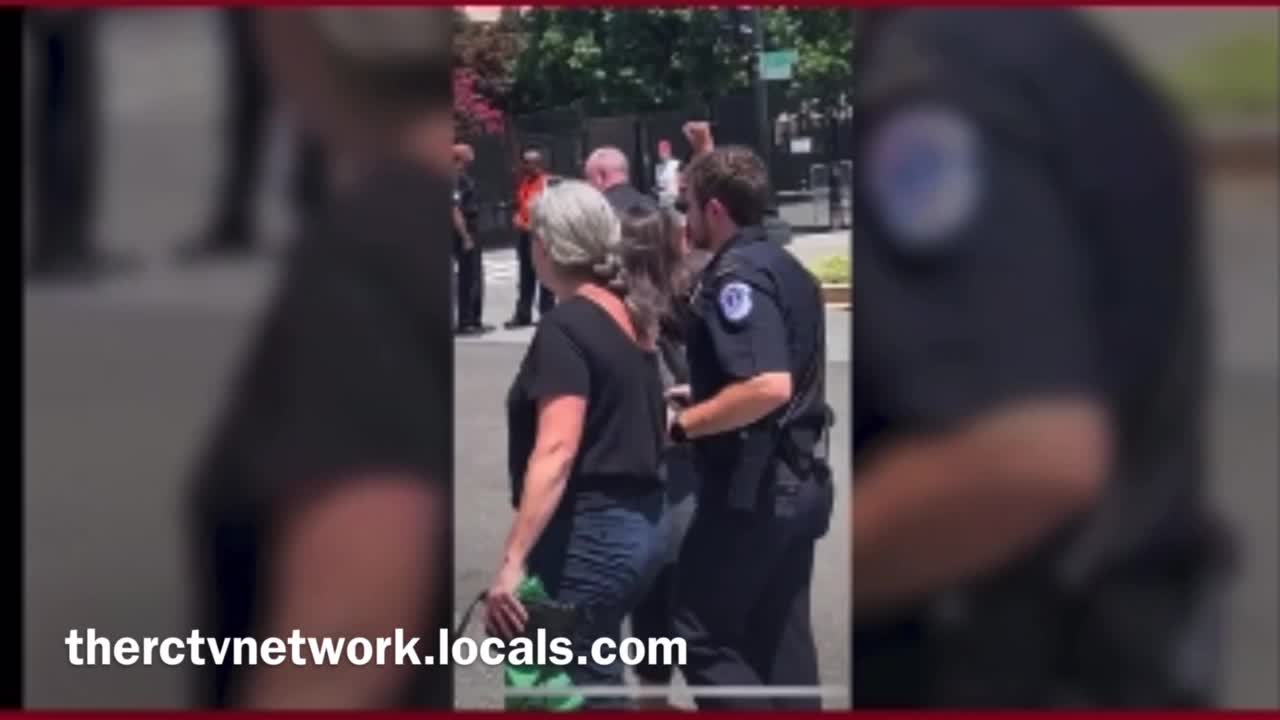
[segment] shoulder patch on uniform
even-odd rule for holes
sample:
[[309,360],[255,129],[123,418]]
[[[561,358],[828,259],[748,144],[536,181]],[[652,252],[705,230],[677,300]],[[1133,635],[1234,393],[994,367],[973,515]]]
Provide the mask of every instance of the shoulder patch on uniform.
[[915,107],[896,112],[885,119],[871,136],[867,168],[871,204],[895,243],[910,251],[927,251],[945,243],[950,235],[971,221],[977,209],[983,181],[979,160],[978,130],[969,119],[955,111],[939,107]]
[[752,294],[750,286],[740,281],[732,281],[725,284],[719,291],[718,300],[721,311],[727,320],[734,323],[743,321],[752,311]]

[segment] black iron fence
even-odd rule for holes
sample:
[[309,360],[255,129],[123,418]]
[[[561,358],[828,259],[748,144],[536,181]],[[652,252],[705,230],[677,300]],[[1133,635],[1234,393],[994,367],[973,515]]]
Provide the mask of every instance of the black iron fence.
[[[588,117],[578,105],[513,117],[502,134],[464,138],[475,150],[476,159],[472,169],[480,209],[479,228],[482,242],[487,246],[509,244],[514,238],[511,222],[518,164],[523,149],[536,148],[541,151],[551,174],[566,177],[581,177],[584,159],[594,147],[614,146],[626,153],[630,161],[633,185],[644,193],[653,190],[657,145],[662,140],[668,141],[676,158],[686,158],[691,151],[681,129],[686,121],[710,120],[717,144],[740,144],[755,147],[758,136],[752,94],[742,93],[718,98],[711,106],[608,117]],[[826,192],[826,187],[812,187],[816,167],[836,167],[852,158],[850,119],[812,121],[775,115],[770,119],[775,128],[771,165],[774,188],[787,195],[812,195]]]

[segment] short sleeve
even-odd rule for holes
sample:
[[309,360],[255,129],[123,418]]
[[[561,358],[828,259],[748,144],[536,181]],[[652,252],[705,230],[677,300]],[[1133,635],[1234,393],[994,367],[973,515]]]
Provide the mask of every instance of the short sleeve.
[[530,396],[537,401],[559,396],[588,397],[590,392],[590,370],[582,349],[569,335],[564,328],[549,318],[541,323],[529,348],[524,367],[526,388]]
[[761,290],[766,285],[757,278],[746,279],[740,275],[726,274],[716,284],[713,297],[714,309],[708,315],[709,330],[719,362],[726,373],[739,380],[745,380],[766,373],[790,371],[787,333],[780,309],[771,294]]
[[477,207],[475,193],[475,183],[467,177],[462,186],[461,204],[465,213],[469,216],[475,215],[477,211]]
[[1006,114],[1003,127],[966,111],[964,104],[925,96],[875,115],[857,141],[862,162],[855,190],[858,201],[854,242],[857,261],[855,344],[860,355],[856,372],[873,374],[872,383],[882,413],[897,425],[927,429],[956,423],[1001,405],[1045,395],[1096,392],[1095,339],[1090,317],[1090,270],[1083,232],[1031,129],[1017,127],[1018,114]]
[[252,469],[251,494],[267,504],[282,494],[309,489],[373,469],[405,472],[434,483],[447,483],[452,450],[451,358],[448,353],[449,318],[435,307],[446,299],[424,289],[418,277],[429,268],[422,253],[412,247],[346,244],[320,237],[304,239],[273,304],[236,393],[238,405],[224,429],[239,439]]

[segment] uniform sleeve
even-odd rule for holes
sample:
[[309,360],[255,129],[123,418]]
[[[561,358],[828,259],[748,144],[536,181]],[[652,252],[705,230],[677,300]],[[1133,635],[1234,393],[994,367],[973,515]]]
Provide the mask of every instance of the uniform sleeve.
[[739,380],[746,380],[765,373],[790,371],[786,328],[780,310],[770,294],[759,291],[763,281],[759,278],[751,278],[751,282],[739,275],[731,274],[720,279],[711,300],[715,306],[707,313],[709,329],[719,363],[726,373]]
[[533,398],[540,400],[560,396],[588,397],[590,390],[590,375],[589,368],[582,350],[559,325],[551,320],[540,324],[534,339],[530,345],[526,361],[528,391]]
[[461,198],[463,212],[470,218],[476,215],[478,210],[476,200],[475,182],[469,179],[465,183],[463,187]]
[[1008,404],[1061,394],[1094,394],[1098,389],[1086,246],[1088,229],[1074,213],[1037,140],[1037,128],[1019,127],[1017,114],[1006,115],[1007,124],[968,112],[963,104],[932,97],[877,114],[858,140],[860,164],[854,245],[857,262],[855,342],[859,354],[854,372],[872,375],[856,384],[873,388],[880,411],[898,426],[920,430],[941,429]]

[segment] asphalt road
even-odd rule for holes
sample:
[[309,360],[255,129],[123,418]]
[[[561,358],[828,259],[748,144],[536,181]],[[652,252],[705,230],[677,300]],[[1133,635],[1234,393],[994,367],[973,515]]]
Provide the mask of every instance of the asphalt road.
[[[230,372],[274,275],[268,258],[220,268],[182,270],[168,263],[168,251],[206,212],[217,152],[219,67],[210,11],[134,11],[106,23],[102,62],[109,74],[105,212],[101,242],[147,261],[139,272],[87,290],[27,287],[24,292],[24,680],[27,704],[35,708],[171,708],[185,705],[188,670],[156,667],[71,668],[62,641],[69,629],[93,627],[105,635],[184,636],[190,625],[186,529],[179,513],[187,468],[220,401]],[[1241,534],[1247,560],[1231,604],[1227,699],[1233,707],[1277,706],[1277,482],[1277,221],[1272,193],[1233,189],[1217,195],[1209,221],[1218,328],[1216,387],[1212,411],[1213,493]],[[492,451],[500,435],[501,395],[523,343],[519,337],[492,337],[458,344],[458,593],[470,594],[487,582],[506,520],[502,453]],[[837,527],[823,544],[815,601],[824,675],[834,681],[844,675],[847,605],[843,527]],[[493,704],[496,678],[461,672],[458,699],[469,705]],[[834,402],[847,398],[847,354],[829,368]],[[287,227],[277,181],[265,208],[270,229]]]
[[[526,345],[505,339],[459,343],[455,347],[456,450],[455,455],[455,608],[460,609],[491,582],[512,517],[510,506],[505,452],[500,449],[505,443],[504,397]],[[836,513],[830,534],[819,543],[813,590],[812,611],[823,685],[845,686],[848,681],[849,560],[848,555],[848,513]],[[455,702],[459,708],[501,708],[502,677],[496,669],[476,666],[455,669]],[[847,360],[828,363],[828,397],[840,419],[847,422],[850,393]],[[849,478],[848,447],[833,443],[833,469],[837,478]],[[836,507],[847,507],[847,485],[842,484]],[[848,426],[842,422],[835,430],[834,437],[848,437]],[[847,698],[833,699],[827,707],[847,707]],[[676,701],[688,705],[688,695],[676,692]],[[473,637],[483,638],[478,624],[470,630]],[[848,317],[844,314],[833,313],[832,323]]]

